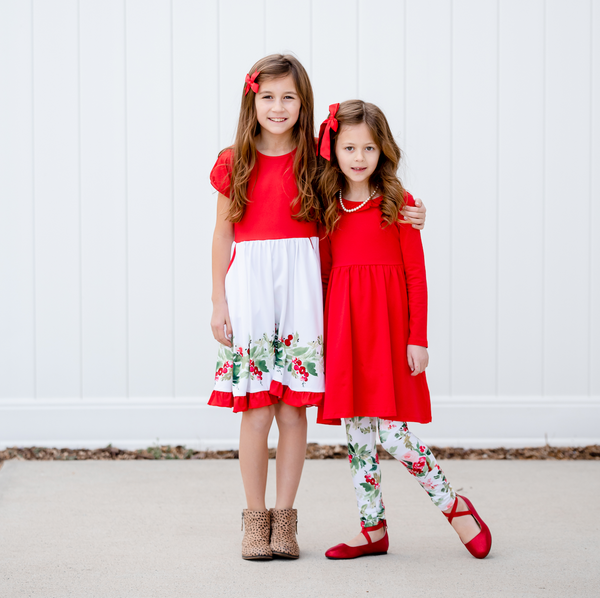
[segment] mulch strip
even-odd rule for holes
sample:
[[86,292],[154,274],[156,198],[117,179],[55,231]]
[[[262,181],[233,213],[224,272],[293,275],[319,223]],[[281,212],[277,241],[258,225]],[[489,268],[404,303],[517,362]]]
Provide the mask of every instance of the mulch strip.
[[[109,446],[99,449],[77,449],[33,447],[12,447],[0,452],[0,462],[11,459],[22,460],[133,460],[238,459],[238,450],[204,451],[197,451],[181,446],[153,446],[146,449],[130,451]],[[542,447],[515,448],[468,449],[453,447],[430,447],[437,459],[449,459],[480,460],[484,459],[503,460],[600,460],[600,445],[593,445],[582,447],[555,447],[546,445]],[[337,445],[333,446],[310,443],[307,449],[306,459],[347,459],[348,452],[346,445]],[[393,458],[379,446],[378,451],[381,459],[389,459]],[[269,449],[269,458],[275,458],[276,449]]]

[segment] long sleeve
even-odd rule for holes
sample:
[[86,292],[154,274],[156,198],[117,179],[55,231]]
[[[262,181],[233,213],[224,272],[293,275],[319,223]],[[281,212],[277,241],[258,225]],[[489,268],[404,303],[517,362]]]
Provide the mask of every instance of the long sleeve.
[[[403,257],[408,297],[409,319],[409,335],[408,344],[417,345],[427,347],[427,285],[424,255],[420,231],[415,229],[409,224],[398,224],[400,231],[400,239]],[[414,205],[414,198],[407,193],[406,201],[408,205]]]

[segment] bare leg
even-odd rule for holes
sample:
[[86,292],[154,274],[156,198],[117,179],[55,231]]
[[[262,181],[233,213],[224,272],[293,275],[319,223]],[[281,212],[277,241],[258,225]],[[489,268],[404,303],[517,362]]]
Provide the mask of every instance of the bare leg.
[[297,408],[281,402],[275,406],[275,415],[279,431],[279,437],[276,462],[277,484],[277,492],[275,508],[280,509],[293,508],[294,502],[299,484],[306,455],[307,428],[306,407]]
[[239,461],[246,497],[248,510],[266,510],[265,497],[268,466],[268,447],[267,443],[268,435],[276,411],[273,406],[251,409],[243,413],[240,431]]
[[[457,517],[452,520],[451,524],[459,536],[462,542],[466,544],[478,535],[481,530],[478,523],[473,516],[464,516],[462,517]],[[457,513],[469,510],[465,502],[461,497],[457,496],[456,500],[458,500]],[[451,513],[454,501],[449,508],[443,511],[446,513]]]

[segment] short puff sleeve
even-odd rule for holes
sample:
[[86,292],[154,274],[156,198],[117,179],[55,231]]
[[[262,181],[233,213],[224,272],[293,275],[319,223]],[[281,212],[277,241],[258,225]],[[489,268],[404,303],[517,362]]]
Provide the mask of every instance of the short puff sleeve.
[[231,149],[225,149],[219,156],[210,174],[210,180],[213,187],[220,193],[228,197],[230,196],[230,178],[232,170],[233,158],[233,153]]

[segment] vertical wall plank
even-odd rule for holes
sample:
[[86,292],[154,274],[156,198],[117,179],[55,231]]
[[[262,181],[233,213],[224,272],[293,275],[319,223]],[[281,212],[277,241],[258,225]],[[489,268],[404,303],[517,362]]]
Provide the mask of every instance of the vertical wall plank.
[[0,398],[31,397],[35,395],[34,322],[34,271],[33,200],[32,87],[32,65],[31,4],[10,0],[0,3],[0,270],[0,388]]
[[[358,98],[378,105],[385,113],[393,133],[401,147],[405,147],[406,105],[405,107],[406,93],[406,44],[407,24],[405,20],[406,7],[410,5],[404,0],[387,0],[377,3],[377,10],[373,9],[373,3],[366,0],[358,0],[358,20],[356,37],[358,72],[356,76],[356,90],[348,95],[341,96],[339,101],[354,98]],[[340,53],[339,60],[353,63],[352,46],[346,43],[340,43],[340,37],[335,35],[337,49]],[[385,50],[382,54],[382,44],[374,42],[374,31],[378,40],[385,40]],[[353,36],[349,25],[346,31],[339,30],[339,34]],[[332,66],[332,72],[337,72],[337,65]],[[337,75],[331,79],[337,83]]]
[[543,317],[543,243],[544,111],[544,0],[509,0],[500,2],[499,45],[499,232],[498,343],[498,390],[501,395],[538,395],[542,393]]
[[428,334],[431,358],[428,379],[433,395],[450,395],[450,291],[451,269],[450,250],[451,196],[450,192],[451,178],[451,3],[438,1],[430,3],[407,3],[406,113],[405,154],[409,166],[404,184],[417,197],[421,197],[428,209],[428,218],[422,235],[426,259],[429,294]]
[[358,33],[358,0],[350,0],[344,3],[344,7],[341,11],[339,3],[332,0],[314,0],[313,5],[313,66],[313,83],[315,87],[315,121],[317,126],[328,116],[328,105],[355,98],[358,93],[357,79],[359,54]]
[[472,0],[460,0],[453,3],[453,93],[452,150],[453,170],[452,203],[452,393],[457,394],[496,394],[496,243],[497,199],[496,195],[497,175],[497,3]]
[[108,0],[101,3],[84,1],[80,5],[81,117],[81,195],[82,217],[82,353],[83,397],[127,397],[127,219],[125,133],[125,83],[124,4],[122,0]]
[[79,155],[78,2],[74,0],[60,0],[50,3],[37,0],[34,4],[33,25],[34,47],[34,157],[36,300],[36,342],[37,388],[39,397],[79,397],[81,393],[81,318]]
[[588,226],[572,226],[566,221],[565,214],[577,214],[582,222],[589,222],[590,162],[587,155],[590,147],[590,14],[588,2],[563,3],[558,0],[547,0],[546,5],[547,16],[546,43],[546,141],[545,262],[545,312],[544,317],[545,337],[544,392],[549,395],[576,395],[587,394],[589,389],[589,361],[584,357],[589,349],[589,272],[590,242]]
[[219,150],[233,140],[245,72],[266,53],[292,50],[310,71],[315,91],[317,125],[325,116],[329,103],[358,96],[382,106],[407,156],[404,183],[430,207],[424,237],[430,286],[431,386],[434,394],[600,394],[600,240],[600,49],[600,9],[593,0],[434,1],[427,3],[381,0],[375,9],[364,0],[281,0],[149,0],[0,2],[0,302],[0,398],[32,397],[39,397],[205,396],[210,392],[214,347],[210,332],[210,240],[214,219],[214,194],[206,178]]
[[173,368],[173,232],[171,58],[171,3],[167,0],[128,0],[126,7],[127,99],[128,229],[129,282],[129,391],[131,396],[172,396],[174,391]]
[[210,115],[218,114],[218,95],[206,91],[218,78],[217,62],[205,59],[215,55],[218,47],[217,22],[217,2],[199,3],[194,0],[175,0],[173,22],[174,134],[174,159],[175,303],[175,395],[180,396],[209,396],[212,389],[216,356],[216,345],[210,332],[211,296],[210,258],[216,199],[209,181],[209,174],[218,152],[218,120]]
[[590,305],[591,309],[589,366],[590,370],[590,393],[594,396],[600,396],[600,369],[598,365],[600,361],[600,198],[600,6],[596,3],[590,1],[592,30],[591,39],[592,45],[591,70],[592,82],[590,102],[592,113],[591,132],[592,136],[591,151],[591,213],[590,217],[591,245],[591,257],[590,270],[591,280]]
[[256,61],[265,56],[265,15],[263,2],[249,2],[245,0],[219,0],[219,47],[218,51],[220,124],[219,139],[221,148],[229,146],[233,143],[239,115],[241,98],[243,93],[245,76]]
[[[265,9],[265,54],[292,52],[302,63],[311,76],[312,60],[311,42],[312,36],[311,26],[312,8],[312,0],[266,0]],[[285,26],[286,22],[293,26]]]

